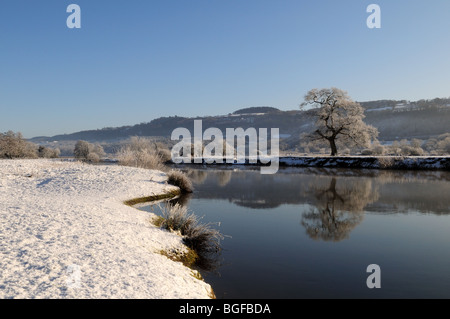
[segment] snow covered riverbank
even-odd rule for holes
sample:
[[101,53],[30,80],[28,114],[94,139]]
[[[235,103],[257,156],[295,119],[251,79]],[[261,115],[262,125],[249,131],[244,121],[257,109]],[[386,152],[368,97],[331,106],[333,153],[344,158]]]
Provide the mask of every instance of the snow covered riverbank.
[[177,188],[166,184],[166,174],[157,171],[109,165],[96,165],[46,160],[0,160],[0,298],[210,298],[211,286],[194,277],[192,270],[159,254],[161,250],[176,249],[181,250],[185,249],[179,236],[159,229],[150,223],[150,214],[125,205],[123,201],[135,198],[163,194]]

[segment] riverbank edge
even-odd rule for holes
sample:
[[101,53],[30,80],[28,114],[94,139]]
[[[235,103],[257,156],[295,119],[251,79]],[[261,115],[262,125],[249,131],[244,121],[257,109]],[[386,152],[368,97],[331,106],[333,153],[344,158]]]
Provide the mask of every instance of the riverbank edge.
[[[124,201],[123,203],[128,206],[137,209],[136,205],[147,203],[151,205],[159,201],[167,200],[172,199],[178,196],[182,195],[182,190],[178,186],[178,189],[169,191],[170,192],[160,194],[143,197],[136,198]],[[182,262],[182,256],[174,256],[169,253],[170,252],[162,251],[160,253],[175,262],[181,262],[187,267],[193,270],[197,270]],[[213,288],[211,285],[211,290],[209,294],[210,299],[216,299],[215,293]],[[203,280],[204,281],[199,272],[197,271],[197,273],[192,275],[195,277],[199,280]],[[183,243],[189,253],[192,249]]]
[[[284,156],[278,158],[278,163],[280,167],[307,167],[330,168],[370,169],[391,170],[450,170],[450,156],[333,156]],[[273,165],[273,163],[263,164],[259,160],[255,163],[251,163],[247,158],[244,163],[240,163],[235,160],[233,163],[226,163],[225,159],[222,163],[216,163],[208,164],[204,161],[201,163],[186,163],[190,165],[221,166],[221,165],[230,166],[240,165],[245,166],[262,166]],[[272,159],[272,162],[276,162],[276,159]],[[181,166],[186,164],[177,164]]]
[[124,201],[123,203],[128,206],[134,207],[135,205],[145,203],[149,203],[161,200],[170,199],[181,195],[181,189],[178,188],[177,190],[173,190],[166,193],[154,195],[143,197],[136,198]]
[[[156,195],[138,198],[142,200],[168,198],[175,197],[181,192],[178,188],[172,186],[168,189],[161,171],[151,170],[149,179],[141,177],[143,172],[135,168],[123,168],[89,165],[77,162],[67,163],[58,160],[36,159],[19,159],[15,160],[0,160],[2,166],[0,184],[0,194],[10,198],[12,202],[3,201],[4,207],[9,207],[20,213],[22,210],[32,212],[28,215],[38,215],[45,219],[50,219],[50,215],[55,211],[63,215],[71,209],[76,213],[69,216],[80,216],[80,220],[86,214],[89,224],[93,224],[90,212],[99,213],[95,216],[106,213],[113,218],[107,218],[108,226],[115,226],[116,218],[121,225],[128,222],[127,216],[138,216],[129,222],[130,226],[142,227],[146,230],[148,226],[141,223],[147,214],[129,214],[133,212],[123,208],[124,202],[132,203],[133,200],[126,200],[134,195],[145,196],[148,191],[149,181],[156,187],[151,189]],[[95,264],[96,260],[89,263],[83,263],[84,259],[70,259],[74,266],[80,264],[83,269],[83,285],[76,289],[68,289],[63,298],[105,298],[106,295],[95,295],[98,289],[93,292],[90,285],[85,289],[84,283],[88,280],[98,283],[96,287],[102,288],[103,282],[98,282],[91,278],[91,274],[97,274],[102,273],[95,268],[87,267]],[[179,292],[167,294],[168,287],[161,291],[157,290],[160,285],[163,277],[159,276],[159,268],[155,266],[148,282],[153,283],[148,287],[155,288],[149,295],[140,295],[138,291],[132,297],[137,298],[180,298]],[[181,295],[181,299],[188,298],[211,299],[212,287],[208,284],[205,297],[201,292],[196,295]],[[21,199],[21,203],[29,204],[30,207],[40,209],[35,213],[34,209],[24,208],[15,204],[15,198],[21,198],[19,185],[24,187],[24,192],[27,196]],[[56,284],[51,285],[38,285],[44,289],[45,297],[62,297],[58,294],[52,295],[53,291],[49,292],[48,287],[60,287]],[[154,245],[145,248],[144,253],[151,252],[153,247],[158,249],[158,244],[165,235],[158,235],[151,244]],[[172,269],[166,269],[163,273],[169,273],[169,279],[178,274],[177,270],[185,268],[189,274],[189,267],[181,267],[177,266]],[[70,231],[77,236],[68,236],[78,243],[84,238],[76,232],[75,223],[71,223]],[[124,191],[113,192],[121,187],[105,188],[103,184],[109,185],[111,180],[123,186]],[[47,200],[47,197],[53,199],[52,195],[54,191],[60,197],[69,196],[70,200],[59,201]],[[167,246],[176,249],[182,246],[172,245],[176,236],[174,234],[167,237]],[[65,254],[71,251],[70,247],[75,247],[76,252],[80,252],[78,247],[89,247],[89,245],[72,246],[67,244],[65,249],[59,249]],[[146,238],[146,236],[139,237],[135,240],[129,236],[123,236],[130,242],[134,243]],[[127,298],[127,291],[123,296],[120,291],[114,290],[120,297],[107,295],[107,298]],[[52,230],[41,226],[38,231],[45,231],[48,237],[58,233],[48,233]],[[58,273],[52,276],[61,280],[62,286],[68,282]],[[27,240],[27,250],[40,251],[32,246],[33,242]],[[58,267],[42,267],[37,271],[49,269],[53,271],[59,271]],[[82,250],[79,257],[96,256],[88,251],[85,255]],[[58,226],[58,218],[52,218],[50,224]],[[45,240],[44,236],[35,236],[39,244]],[[191,272],[188,277],[197,280],[205,282],[197,278],[195,273]],[[121,277],[122,271],[114,272],[109,269],[106,273],[111,274],[118,273]],[[119,265],[122,270],[125,266],[120,263],[108,263],[108,265]],[[129,255],[120,256],[120,262],[124,262]],[[115,253],[115,251],[102,247],[102,251]],[[34,197],[39,198],[41,202],[33,204]],[[26,297],[34,289],[26,289]],[[92,197],[100,200],[96,201],[87,201]],[[95,244],[103,244],[102,240],[96,240]],[[60,203],[57,208],[53,208],[53,203]],[[14,195],[10,196],[8,192],[14,189]],[[17,277],[24,278],[28,277],[19,275],[14,271]],[[51,253],[53,257],[57,259],[59,255]],[[136,272],[142,273],[142,270],[136,267]],[[32,280],[36,280],[41,278],[34,276]],[[85,291],[89,291],[87,295],[81,295]],[[35,294],[31,298],[41,298]],[[142,249],[141,243],[135,246]],[[183,283],[191,282],[184,278]],[[58,246],[52,244],[45,247],[51,247]],[[91,182],[100,181],[100,185]],[[0,294],[4,292],[4,287],[0,290]],[[66,218],[63,223],[69,223]],[[193,288],[192,293],[198,293]],[[100,274],[102,279],[107,277]],[[130,183],[123,183],[125,179]],[[30,204],[25,199],[30,199]],[[85,207],[86,202],[90,207]],[[33,260],[34,264],[40,263]],[[5,208],[4,212],[10,212]],[[38,257],[42,254],[34,254]],[[23,293],[19,291],[16,295]],[[64,265],[61,266],[64,272]],[[28,280],[27,284],[33,281]],[[93,240],[90,236],[88,240]],[[16,254],[12,254],[15,259]]]

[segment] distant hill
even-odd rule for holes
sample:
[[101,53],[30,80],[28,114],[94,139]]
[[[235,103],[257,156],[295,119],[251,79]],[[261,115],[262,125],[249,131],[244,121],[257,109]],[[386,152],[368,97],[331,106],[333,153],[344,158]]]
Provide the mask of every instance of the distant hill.
[[[279,128],[281,136],[285,147],[289,148],[299,143],[300,134],[311,130],[313,125],[301,110],[283,111],[270,107],[251,107],[238,110],[232,114],[214,116],[190,118],[174,116],[155,119],[147,123],[143,123],[132,126],[109,128],[77,132],[72,134],[59,135],[51,137],[38,137],[31,139],[32,142],[39,143],[85,140],[92,142],[103,142],[108,143],[119,142],[132,136],[141,136],[170,138],[172,132],[175,128],[184,127],[193,132],[193,124],[195,119],[203,121],[203,129],[210,127],[216,127],[225,132],[226,128],[234,128],[241,127],[245,129],[250,127],[259,128]],[[422,100],[414,102],[406,101],[385,100],[364,102],[360,102],[365,109],[366,122],[378,128],[380,133],[379,137],[380,141],[387,141],[416,138],[424,139],[450,132],[450,99],[436,99],[432,100]]]
[[232,113],[235,114],[257,114],[268,113],[279,112],[280,110],[276,108],[272,107],[265,106],[262,106],[258,107],[251,107],[238,110]]

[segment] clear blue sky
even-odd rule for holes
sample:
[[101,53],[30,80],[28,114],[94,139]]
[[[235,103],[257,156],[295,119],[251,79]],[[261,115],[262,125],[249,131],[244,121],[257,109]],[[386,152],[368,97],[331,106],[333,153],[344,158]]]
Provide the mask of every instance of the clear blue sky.
[[[450,96],[450,1],[380,0],[322,0],[312,1],[290,0],[131,0],[127,1],[79,0],[1,0],[0,8],[0,131],[20,131],[27,137],[75,132],[81,130],[135,124],[163,116],[186,116],[227,114],[240,108],[254,106],[273,106],[284,110],[297,109],[308,89],[335,86],[348,91],[351,97],[358,101],[381,99],[418,99]],[[372,3],[380,4],[382,29],[370,29],[366,27],[367,6]],[[66,8],[73,2],[81,7],[82,29],[68,29]]]

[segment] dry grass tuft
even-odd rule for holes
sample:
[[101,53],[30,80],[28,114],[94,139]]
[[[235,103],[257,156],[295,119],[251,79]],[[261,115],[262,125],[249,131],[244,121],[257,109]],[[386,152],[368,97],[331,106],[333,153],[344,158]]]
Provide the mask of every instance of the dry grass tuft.
[[182,172],[178,170],[171,170],[168,174],[167,172],[168,182],[169,184],[174,185],[180,188],[182,192],[187,193],[192,193],[193,191],[193,186],[191,181],[187,175]]
[[211,256],[221,251],[220,241],[225,237],[216,229],[212,228],[212,224],[206,223],[201,223],[196,215],[189,213],[186,207],[178,204],[172,205],[168,204],[161,208],[162,212],[162,216],[155,218],[152,222],[157,226],[167,230],[179,232],[183,238],[184,243],[191,249],[196,252],[198,256],[196,264],[203,268],[213,268],[213,264],[214,258],[211,258]]

